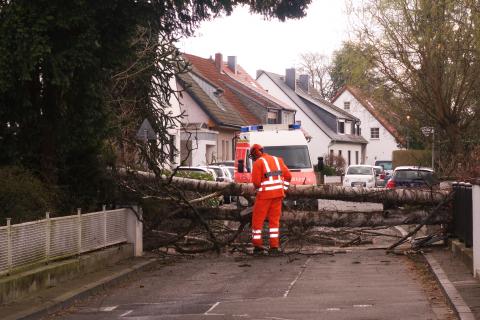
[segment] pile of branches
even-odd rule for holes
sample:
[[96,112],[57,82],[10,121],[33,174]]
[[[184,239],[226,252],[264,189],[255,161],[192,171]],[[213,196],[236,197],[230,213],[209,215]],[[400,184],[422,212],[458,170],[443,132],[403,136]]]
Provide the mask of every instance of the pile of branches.
[[[151,174],[129,172],[121,175],[122,184],[128,195],[138,199],[143,210],[144,242],[147,249],[172,248],[178,253],[191,254],[211,251],[220,252],[229,250],[247,252],[250,241],[251,206],[254,200],[249,191],[251,186],[232,183],[222,183],[164,176],[159,177]],[[384,192],[386,202],[395,202],[404,206],[386,210],[373,210],[368,212],[329,210],[318,210],[313,189],[308,189],[309,197],[298,198],[303,190],[293,187],[285,202],[281,225],[282,248],[301,253],[303,247],[315,244],[340,247],[372,243],[372,238],[379,237],[396,240],[400,244],[415,233],[405,238],[386,229],[391,226],[417,224],[421,227],[425,224],[440,224],[448,222],[450,217],[448,204],[452,194],[432,191],[429,199],[422,190],[407,197],[403,194],[395,198],[393,193],[385,193],[385,190],[373,190],[340,188],[334,189],[330,187],[317,189],[327,193],[329,199],[335,198],[333,190],[338,190],[337,198],[361,201],[366,198],[381,202],[378,193]],[[236,200],[229,204],[224,203],[232,199]],[[419,204],[415,205],[415,194]]]

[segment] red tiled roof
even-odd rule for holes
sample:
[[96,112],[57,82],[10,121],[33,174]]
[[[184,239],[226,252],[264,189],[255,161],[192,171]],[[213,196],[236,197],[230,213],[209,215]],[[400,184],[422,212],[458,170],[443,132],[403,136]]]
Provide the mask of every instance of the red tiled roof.
[[291,108],[282,101],[276,98],[271,95],[258,83],[239,65],[237,65],[237,71],[236,75],[227,65],[224,65],[223,71],[231,78],[233,79],[238,83],[234,84],[236,88],[242,90],[243,92],[254,96],[256,99],[261,101],[265,107],[288,110],[295,111]]
[[336,94],[334,98],[332,99],[332,103],[336,101],[341,94],[347,90],[361,103],[363,107],[369,111],[380,123],[399,143],[403,144],[407,143],[405,139],[398,131],[395,126],[379,112],[388,112],[390,117],[398,117],[393,112],[385,107],[377,108],[382,105],[376,101],[372,98],[365,95],[360,89],[350,85],[346,85],[341,88]]
[[238,112],[248,124],[258,124],[262,121],[258,118],[247,109],[235,94],[235,93],[230,90],[227,84],[233,81],[229,76],[224,73],[220,73],[217,69],[213,60],[207,59],[184,53],[183,56],[191,63],[193,72],[203,77],[216,86],[224,90],[224,97]]

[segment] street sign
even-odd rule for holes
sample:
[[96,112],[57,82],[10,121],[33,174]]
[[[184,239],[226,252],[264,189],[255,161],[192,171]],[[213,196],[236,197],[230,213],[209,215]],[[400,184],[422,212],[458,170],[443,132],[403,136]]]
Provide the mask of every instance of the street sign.
[[434,127],[421,127],[421,130],[423,134],[424,135],[428,137],[430,134],[434,133]]
[[144,119],[138,131],[137,130],[136,138],[139,140],[149,141],[158,139],[157,138],[157,136],[150,123],[147,119]]

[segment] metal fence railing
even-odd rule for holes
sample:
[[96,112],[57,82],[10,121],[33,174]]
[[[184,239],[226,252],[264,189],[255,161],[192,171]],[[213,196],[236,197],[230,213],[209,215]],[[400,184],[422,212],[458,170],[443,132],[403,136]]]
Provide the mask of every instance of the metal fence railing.
[[31,264],[50,261],[76,255],[112,245],[126,242],[128,238],[127,228],[128,218],[128,209],[119,209],[115,210],[102,211],[85,214],[81,214],[80,210],[74,215],[54,218],[50,218],[47,212],[46,219],[18,224],[10,224],[10,219],[7,219],[7,225],[0,228],[0,274],[10,273],[13,269]]
[[453,206],[453,232],[458,239],[464,243],[466,247],[471,247],[473,240],[473,221],[472,198],[472,185],[469,183],[461,182],[459,183],[453,183],[452,185],[454,193]]

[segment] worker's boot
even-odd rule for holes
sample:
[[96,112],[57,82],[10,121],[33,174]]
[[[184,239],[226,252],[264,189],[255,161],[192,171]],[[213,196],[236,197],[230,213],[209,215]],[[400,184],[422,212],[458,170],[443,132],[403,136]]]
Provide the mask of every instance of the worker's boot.
[[264,255],[264,250],[260,247],[254,247],[253,254],[255,256],[260,256]]
[[269,251],[269,256],[278,256],[282,255],[282,252],[278,249],[280,248],[270,248]]

